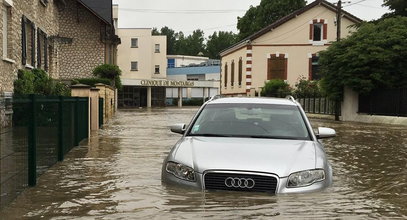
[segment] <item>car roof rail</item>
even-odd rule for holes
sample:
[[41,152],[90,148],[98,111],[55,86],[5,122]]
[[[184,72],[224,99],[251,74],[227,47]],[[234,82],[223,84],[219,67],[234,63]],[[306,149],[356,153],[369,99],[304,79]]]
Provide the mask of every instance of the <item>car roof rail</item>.
[[219,95],[214,95],[216,96],[213,96],[208,100],[211,101],[224,97],[225,96]]
[[286,99],[288,99],[295,103],[297,103],[294,97],[290,95],[286,96]]

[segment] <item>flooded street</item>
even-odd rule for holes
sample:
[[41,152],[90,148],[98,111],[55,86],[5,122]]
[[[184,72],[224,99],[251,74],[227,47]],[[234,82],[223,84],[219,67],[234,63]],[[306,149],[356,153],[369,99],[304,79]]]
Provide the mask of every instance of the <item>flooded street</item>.
[[332,127],[337,131],[338,137],[324,140],[326,151],[334,172],[334,184],[324,191],[315,193],[271,196],[270,195],[232,192],[206,192],[161,186],[161,168],[163,159],[181,135],[169,132],[168,126],[175,123],[188,123],[198,108],[161,108],[163,109],[119,111],[113,120],[94,136],[89,143],[73,149],[63,162],[57,164],[40,177],[36,187],[28,189],[9,206],[0,213],[1,219],[149,219],[268,219],[272,217],[279,219],[291,219],[318,218],[325,219],[350,218],[355,219],[378,218],[407,218],[407,127],[398,126],[362,124],[311,119],[314,128],[319,126]]

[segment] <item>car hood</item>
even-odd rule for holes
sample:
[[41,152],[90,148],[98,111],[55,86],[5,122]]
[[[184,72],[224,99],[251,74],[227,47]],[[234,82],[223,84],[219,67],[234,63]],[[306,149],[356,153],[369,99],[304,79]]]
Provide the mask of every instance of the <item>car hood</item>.
[[285,177],[294,172],[310,169],[315,169],[316,160],[315,151],[315,146],[312,141],[271,139],[216,137],[185,137],[180,140],[172,151],[170,160],[182,163],[193,168],[196,172],[202,173],[209,170],[232,170],[273,173],[281,177]]

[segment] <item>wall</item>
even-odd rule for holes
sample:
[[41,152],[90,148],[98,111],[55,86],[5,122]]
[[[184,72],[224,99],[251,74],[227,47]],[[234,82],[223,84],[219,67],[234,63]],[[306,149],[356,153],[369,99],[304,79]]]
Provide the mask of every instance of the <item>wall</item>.
[[73,0],[67,0],[65,10],[61,11],[59,16],[60,22],[60,30],[59,35],[62,37],[72,38],[72,43],[62,43],[59,47],[59,54],[60,58],[63,62],[59,63],[60,72],[59,73],[59,78],[63,79],[67,79],[91,77],[93,69],[97,66],[105,62],[105,45],[101,40],[100,30],[106,25],[102,21],[80,4]]
[[369,123],[379,123],[390,124],[407,125],[407,117],[380,116],[376,115],[359,114],[358,111],[359,96],[356,92],[349,88],[345,88],[344,93],[344,98],[343,102],[341,106],[341,121],[351,121]]
[[104,99],[104,110],[103,108],[104,114],[104,122],[102,123],[106,123],[110,118],[112,118],[116,110],[115,103],[117,102],[116,99],[116,93],[115,95],[116,90],[112,87],[102,84],[96,84],[96,88],[98,88],[99,89],[98,94],[99,92],[99,97]]
[[[2,44],[3,38],[3,10],[0,11],[0,55],[2,58],[0,61],[0,92],[13,92],[13,82],[17,77],[17,70],[26,67],[22,65],[21,56],[22,52],[21,43],[21,32],[22,16],[24,15],[33,22],[37,28],[39,28],[49,36],[56,35],[58,32],[58,10],[53,1],[49,1],[47,6],[42,5],[40,1],[14,0],[6,0],[13,5],[10,8],[11,14],[9,24],[9,35],[8,40],[9,50],[7,59],[3,58],[3,48]],[[3,9],[4,5],[3,1],[0,2],[1,9]],[[50,72],[52,77],[55,72]],[[49,55],[53,57],[53,54]],[[50,71],[54,70],[50,68]]]
[[[153,72],[152,78],[154,78],[165,79],[167,75],[167,64],[166,53],[167,49],[166,40],[166,36],[152,36],[152,49],[153,47],[152,54],[152,74]],[[160,67],[160,74],[155,74],[155,65],[159,65]],[[160,46],[160,52],[158,53],[155,52],[155,44],[159,44]]]
[[[246,94],[246,90],[247,74],[251,71],[246,71],[247,53],[247,49],[248,48],[244,47],[234,52],[223,57],[222,56],[221,63],[221,83],[220,81],[221,94],[230,94],[228,95],[237,94]],[[238,84],[238,70],[239,64],[238,66],[239,60],[241,57],[242,59],[242,83],[240,87]],[[235,70],[234,85],[232,88],[231,83],[231,62],[234,61],[235,63]],[[227,72],[227,84],[225,87],[225,67],[226,63],[228,67]]]
[[[151,28],[139,29],[131,29],[121,28],[117,30],[122,43],[118,47],[118,65],[122,71],[122,78],[135,79],[150,79],[154,78],[163,79],[167,77],[166,70],[167,65],[166,54],[167,47],[166,44],[166,36],[151,36]],[[138,38],[138,48],[132,48],[131,46],[131,38]],[[132,71],[131,69],[131,62],[138,62],[138,71]],[[155,44],[160,44],[160,53],[155,53]],[[155,65],[160,65],[160,74],[155,74]]]

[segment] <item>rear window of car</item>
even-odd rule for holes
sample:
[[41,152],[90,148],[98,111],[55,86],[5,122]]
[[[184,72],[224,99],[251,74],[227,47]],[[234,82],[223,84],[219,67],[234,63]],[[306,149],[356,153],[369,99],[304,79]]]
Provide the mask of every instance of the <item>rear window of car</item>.
[[232,103],[226,104],[210,104],[206,105],[197,118],[188,134],[192,136],[214,136],[237,137],[268,138],[287,139],[310,140],[310,136],[304,120],[298,107],[293,105],[259,104]]

